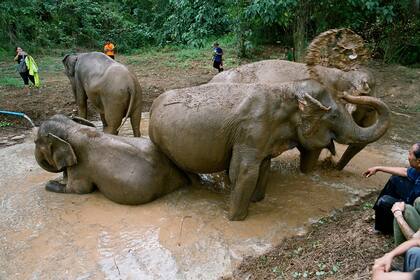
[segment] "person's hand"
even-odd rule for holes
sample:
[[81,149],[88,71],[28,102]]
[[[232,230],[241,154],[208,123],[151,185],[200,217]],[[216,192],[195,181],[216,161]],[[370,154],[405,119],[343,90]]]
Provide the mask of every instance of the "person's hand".
[[384,272],[389,272],[390,270],[393,258],[391,255],[387,254],[384,255],[384,256],[380,258],[375,260],[373,267],[373,271],[377,270],[381,270]]
[[375,175],[378,170],[377,167],[372,167],[370,168],[365,172],[363,174],[366,178],[371,177],[369,176]]
[[397,202],[392,206],[391,210],[395,217],[396,213],[400,212],[402,216],[402,213],[405,209],[405,203],[403,202]]
[[420,230],[419,230],[413,234],[412,238],[420,238]]
[[387,272],[384,269],[384,267],[375,267],[375,264],[372,269],[372,280],[382,280],[384,275]]

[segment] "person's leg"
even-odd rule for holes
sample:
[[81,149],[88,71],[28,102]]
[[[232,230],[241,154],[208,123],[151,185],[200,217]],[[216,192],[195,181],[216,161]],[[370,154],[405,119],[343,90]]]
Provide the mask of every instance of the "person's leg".
[[420,267],[420,247],[413,247],[407,251],[404,260],[404,272],[411,272]]
[[220,69],[220,62],[214,61],[213,64],[214,69],[215,68],[220,72],[221,72]]
[[35,85],[35,81],[34,76],[28,74],[28,77],[30,81],[31,81],[33,85]]
[[375,229],[380,231],[386,233],[392,234],[393,230],[393,215],[391,211],[392,206],[395,202],[399,201],[403,201],[407,202],[407,200],[411,192],[413,185],[414,184],[405,177],[396,176],[392,175],[381,192],[373,208],[375,211]]
[[380,197],[379,197],[374,207],[375,213],[375,230],[381,231],[382,233],[387,234],[392,234],[393,232],[393,221],[394,217],[391,211],[392,205],[396,202],[400,201],[400,200],[396,198],[389,195],[384,195]]
[[419,214],[420,212],[420,197],[416,198],[413,204],[413,205],[416,209]]
[[[412,206],[407,204],[405,207],[404,214],[404,218],[407,223],[414,232],[415,232],[420,229],[420,215],[416,208]],[[406,241],[406,239],[401,230],[398,224],[394,218],[394,241],[396,245],[398,245],[405,241]]]
[[32,95],[30,94],[29,83],[29,71],[22,73],[20,73],[20,74],[24,82],[24,90],[27,95]]

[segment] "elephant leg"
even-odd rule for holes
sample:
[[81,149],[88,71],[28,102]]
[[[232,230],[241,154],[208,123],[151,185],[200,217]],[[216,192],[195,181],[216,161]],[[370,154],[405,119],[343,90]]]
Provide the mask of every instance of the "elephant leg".
[[314,169],[322,149],[317,149],[309,150],[302,147],[297,147],[300,152],[300,169],[302,173],[306,173],[310,172]]
[[90,193],[94,191],[96,187],[93,183],[89,181],[85,178],[86,176],[85,174],[81,175],[79,175],[79,170],[84,169],[79,166],[75,167],[73,167],[67,168],[68,177],[67,178],[66,193],[70,193],[85,194]]
[[271,157],[267,157],[267,158],[263,160],[260,166],[259,175],[257,183],[256,188],[251,198],[251,202],[256,202],[260,201],[264,199],[267,185],[270,171]]
[[340,159],[336,166],[338,170],[342,170],[356,154],[360,152],[363,148],[367,146],[367,144],[350,144]]
[[87,99],[85,96],[84,98],[80,98],[77,100],[78,110],[78,115],[82,118],[87,119]]
[[233,185],[230,199],[229,220],[235,221],[244,220],[248,213],[248,208],[258,180],[261,161],[257,161],[256,152],[254,151],[249,151],[248,149],[234,148],[234,149],[229,170],[230,178]]
[[125,109],[121,106],[113,106],[113,104],[107,104],[104,109],[105,113],[105,118],[107,125],[106,129],[105,127],[103,132],[111,134],[118,135],[118,129],[120,126],[125,115]]
[[103,129],[104,132],[109,134],[118,135],[118,126],[108,126]]
[[86,119],[87,119],[87,96],[85,91],[80,82],[76,81],[76,86],[75,84],[76,92],[75,96],[76,98],[76,103],[78,107],[78,113],[79,117]]
[[77,170],[72,170],[66,169],[66,171],[63,175],[64,184],[59,182],[60,181],[52,180],[48,181],[45,187],[47,191],[59,193],[69,193],[86,194],[94,191],[96,187],[93,183],[90,182],[85,179],[77,179]]
[[104,129],[108,126],[105,118],[105,114],[104,113],[100,113],[100,117],[103,124],[103,127]]
[[131,113],[130,120],[134,136],[135,137],[140,137],[141,135],[140,131],[141,113],[141,108],[139,108],[135,110]]

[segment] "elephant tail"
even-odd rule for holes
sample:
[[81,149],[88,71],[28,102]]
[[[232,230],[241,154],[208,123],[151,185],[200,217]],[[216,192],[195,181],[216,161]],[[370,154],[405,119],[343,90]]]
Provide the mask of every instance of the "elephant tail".
[[123,126],[128,118],[129,117],[131,116],[135,102],[135,98],[137,97],[137,94],[141,94],[140,86],[136,78],[134,76],[134,89],[130,87],[128,90],[130,97],[129,105],[125,116],[120,126],[118,127],[117,132],[121,131],[120,130]]

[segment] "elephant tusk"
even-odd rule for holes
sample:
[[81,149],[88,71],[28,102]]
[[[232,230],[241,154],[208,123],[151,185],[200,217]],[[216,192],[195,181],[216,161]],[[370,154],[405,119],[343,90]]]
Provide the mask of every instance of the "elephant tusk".
[[322,104],[317,100],[311,96],[307,93],[306,92],[304,93],[305,97],[306,97],[313,103],[319,106],[322,110],[328,111],[332,108],[330,107],[331,106],[327,107]]

